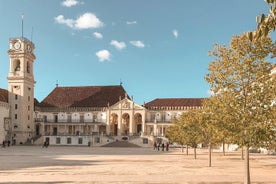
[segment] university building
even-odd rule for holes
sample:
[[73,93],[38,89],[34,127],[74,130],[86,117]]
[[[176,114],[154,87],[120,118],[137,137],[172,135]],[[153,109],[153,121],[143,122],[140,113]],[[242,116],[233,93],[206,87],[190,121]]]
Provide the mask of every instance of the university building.
[[86,145],[100,146],[116,140],[126,140],[141,145],[149,145],[153,140],[164,138],[167,127],[171,125],[173,119],[178,117],[188,109],[202,108],[202,98],[170,98],[162,99],[158,98],[144,104],[140,105],[134,102],[129,96],[122,85],[100,86],[76,86],[64,87],[56,86],[50,94],[43,100],[39,103],[34,96],[34,82],[33,65],[36,58],[34,54],[35,45],[26,38],[20,38],[11,38],[9,42],[9,48],[8,52],[10,59],[9,73],[7,77],[8,83],[8,90],[0,89],[0,141],[9,141],[14,144],[41,144],[46,140],[52,145]]

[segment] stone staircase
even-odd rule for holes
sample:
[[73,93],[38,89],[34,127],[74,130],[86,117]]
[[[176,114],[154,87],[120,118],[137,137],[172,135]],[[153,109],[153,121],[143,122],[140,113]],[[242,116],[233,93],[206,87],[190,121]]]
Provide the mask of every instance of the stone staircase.
[[127,141],[115,141],[110,143],[109,143],[102,146],[103,147],[141,147],[137,145],[129,142]]

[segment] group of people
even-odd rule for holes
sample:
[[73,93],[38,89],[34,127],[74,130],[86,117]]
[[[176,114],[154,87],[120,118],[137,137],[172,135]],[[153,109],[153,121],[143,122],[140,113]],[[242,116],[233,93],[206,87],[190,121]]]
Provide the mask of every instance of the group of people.
[[166,143],[162,142],[163,143],[159,142],[157,143],[155,140],[153,147],[154,145],[154,150],[155,150],[159,151],[161,146],[162,151],[164,151],[166,147],[166,151],[170,150],[169,149],[169,142]]
[[49,144],[49,141],[44,141],[42,148],[48,148]]
[[9,148],[10,144],[10,141],[8,140],[9,141],[4,140],[2,143],[2,147],[5,148],[7,145]]

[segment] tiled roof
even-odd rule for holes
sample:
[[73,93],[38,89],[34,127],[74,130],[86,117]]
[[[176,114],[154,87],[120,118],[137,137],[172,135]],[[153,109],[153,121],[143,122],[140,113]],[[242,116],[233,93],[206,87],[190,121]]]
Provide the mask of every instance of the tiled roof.
[[5,102],[8,103],[8,91],[4,89],[1,89],[0,87],[0,100],[1,102]]
[[152,108],[169,107],[200,107],[202,106],[202,102],[204,98],[158,98],[154,100],[149,102],[144,105],[147,108]]
[[120,97],[123,99],[125,96],[126,92],[122,86],[120,85],[116,85],[118,86],[94,86],[72,87],[57,87],[41,102],[39,106],[42,107],[55,107],[59,108],[76,107],[106,107],[109,105],[107,104],[112,105],[118,102]]

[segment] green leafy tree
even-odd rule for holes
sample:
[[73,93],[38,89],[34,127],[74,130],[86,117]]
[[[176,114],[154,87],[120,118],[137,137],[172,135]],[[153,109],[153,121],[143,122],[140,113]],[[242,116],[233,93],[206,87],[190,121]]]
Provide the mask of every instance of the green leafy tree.
[[181,125],[186,135],[186,140],[187,146],[192,146],[190,147],[194,148],[194,157],[196,160],[197,156],[197,152],[196,151],[199,144],[203,142],[203,135],[201,127],[202,115],[202,113],[200,109],[191,109],[186,112],[182,114],[181,119]]
[[180,119],[174,119],[173,121],[173,125],[168,127],[166,131],[165,136],[172,142],[174,142],[180,144],[182,148],[182,153],[183,151],[184,146],[186,143],[186,135],[180,122]]
[[223,103],[221,103],[222,97],[223,96],[213,96],[203,101],[203,110],[202,112],[203,118],[201,122],[201,127],[204,139],[206,144],[208,144],[209,152],[209,167],[211,167],[212,159],[211,160],[212,154],[212,145],[215,145],[221,143],[227,142],[227,135],[229,134],[225,126],[227,123],[227,117],[229,117],[225,108],[222,107]]
[[240,36],[233,36],[229,46],[229,48],[216,44],[214,49],[211,55],[215,57],[215,60],[209,64],[209,72],[205,78],[210,84],[211,89],[215,95],[230,97],[231,101],[226,101],[223,105],[225,112],[231,114],[234,121],[229,122],[228,131],[231,132],[232,138],[231,136],[232,141],[240,146],[245,146],[246,155],[245,164],[246,172],[245,183],[250,183],[249,160],[249,147],[269,147],[275,139],[275,106],[271,105],[275,97],[275,83],[270,74],[271,72],[272,64],[264,60],[269,54],[272,43],[270,38],[265,37],[252,42],[248,39],[247,35],[244,34]]

